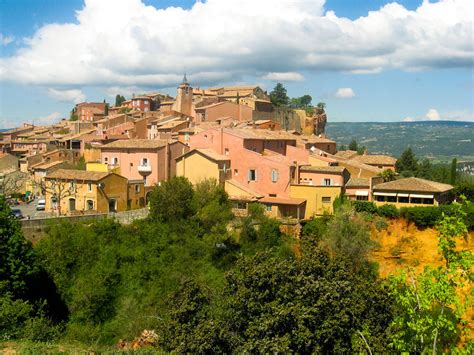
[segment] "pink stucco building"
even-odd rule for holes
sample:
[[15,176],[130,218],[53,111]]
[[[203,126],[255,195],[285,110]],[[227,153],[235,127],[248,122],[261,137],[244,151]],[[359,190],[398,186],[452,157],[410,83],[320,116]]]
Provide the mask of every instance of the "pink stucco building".
[[100,147],[101,151],[101,162],[107,164],[112,168],[118,168],[118,173],[130,180],[144,180],[146,186],[150,187],[159,182],[168,179],[176,174],[176,164],[175,159],[189,150],[188,147],[180,142],[172,142],[164,140],[129,139],[127,140],[118,140]]
[[274,197],[289,197],[289,191],[290,181],[295,178],[295,172],[299,164],[307,164],[308,152],[301,148],[296,148],[296,138],[290,134],[284,132],[244,129],[213,128],[199,133],[190,137],[190,148],[196,148],[211,149],[218,154],[229,157],[231,164],[231,171],[230,176],[232,180],[236,181],[240,184],[265,196]]

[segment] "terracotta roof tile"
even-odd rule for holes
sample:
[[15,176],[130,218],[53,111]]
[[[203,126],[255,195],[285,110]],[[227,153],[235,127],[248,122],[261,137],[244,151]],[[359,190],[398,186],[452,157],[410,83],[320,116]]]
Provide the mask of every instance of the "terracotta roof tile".
[[368,178],[350,178],[348,182],[346,183],[346,187],[368,187],[370,186],[370,182]]
[[354,157],[351,159],[359,161],[365,164],[372,165],[394,165],[397,161],[397,159],[393,157],[384,155],[358,155]]
[[454,187],[448,184],[445,184],[423,179],[420,178],[410,177],[379,184],[374,187],[374,192],[375,190],[379,191],[381,190],[398,191],[431,192],[445,192],[453,189]]
[[120,148],[127,149],[157,149],[166,146],[168,142],[167,140],[159,140],[137,139],[124,139],[122,140],[118,140],[108,144],[101,146],[100,149]]
[[58,169],[46,176],[45,179],[50,179],[71,180],[94,181],[99,181],[111,174],[110,172],[97,172],[81,170],[63,169]]

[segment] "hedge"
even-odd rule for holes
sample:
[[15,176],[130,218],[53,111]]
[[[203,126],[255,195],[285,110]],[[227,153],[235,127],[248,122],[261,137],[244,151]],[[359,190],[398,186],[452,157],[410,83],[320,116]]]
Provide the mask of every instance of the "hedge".
[[[453,212],[453,205],[430,206],[410,207],[404,207],[399,210],[393,205],[387,204],[377,207],[373,202],[363,201],[353,201],[353,206],[357,212],[364,212],[377,215],[388,218],[394,218],[401,217],[413,223],[420,228],[434,227],[440,220],[443,212],[447,215],[451,215]],[[463,205],[463,209],[466,214],[465,219],[466,226],[470,230],[474,230],[474,203],[468,203]]]

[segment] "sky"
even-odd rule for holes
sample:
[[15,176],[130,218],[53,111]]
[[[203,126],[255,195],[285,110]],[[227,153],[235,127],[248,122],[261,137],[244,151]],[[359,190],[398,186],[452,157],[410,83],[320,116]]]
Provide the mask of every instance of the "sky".
[[173,95],[185,72],[191,85],[195,87],[242,85],[258,85],[270,92],[279,81],[287,88],[290,98],[310,94],[314,104],[325,101],[330,122],[381,121],[456,120],[474,121],[474,0],[400,0],[393,2],[382,0],[201,0],[0,0],[0,128],[10,128],[25,122],[48,124],[67,116],[76,103],[85,101],[96,102],[105,100],[114,104],[116,94],[127,96],[148,92],[161,92]]

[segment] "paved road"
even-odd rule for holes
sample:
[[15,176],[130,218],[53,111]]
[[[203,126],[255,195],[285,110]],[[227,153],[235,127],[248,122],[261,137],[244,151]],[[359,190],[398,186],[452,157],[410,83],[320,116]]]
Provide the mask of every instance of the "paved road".
[[20,209],[25,219],[29,216],[33,219],[36,218],[42,218],[46,216],[46,213],[43,211],[36,211],[36,207],[38,200],[39,199],[36,199],[28,204],[24,203],[15,206],[11,206],[12,209]]

